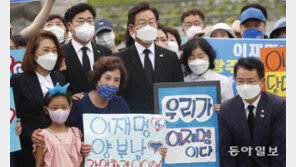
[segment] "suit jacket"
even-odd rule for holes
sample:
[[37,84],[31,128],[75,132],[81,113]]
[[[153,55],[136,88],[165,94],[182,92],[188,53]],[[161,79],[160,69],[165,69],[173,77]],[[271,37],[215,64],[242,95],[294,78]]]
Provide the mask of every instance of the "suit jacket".
[[[43,95],[41,87],[37,76],[35,72],[25,72],[23,73],[15,74],[11,77],[11,81],[10,83],[13,89],[15,104],[17,115],[17,117],[21,119],[22,130],[21,137],[20,135],[22,149],[20,157],[22,161],[20,166],[27,166],[36,165],[34,164],[35,159],[32,154],[32,147],[31,136],[34,130],[41,128],[46,128],[42,127],[41,116],[40,114],[43,112]],[[50,75],[54,85],[59,82],[61,86],[66,85],[66,80],[63,74],[56,72],[51,72]]]
[[[253,141],[251,138],[248,125],[244,104],[241,97],[237,95],[221,104],[219,119],[220,152],[220,158],[221,166],[228,167],[240,166],[243,167],[250,167],[255,162],[262,167],[267,167],[271,166],[276,167],[282,167],[286,166],[286,101],[280,97],[268,92],[263,91],[256,110],[253,137]],[[239,155],[235,156],[230,156],[229,149],[230,146],[238,146]],[[255,149],[256,146],[265,147],[265,156],[257,156]],[[240,148],[245,146],[253,148],[250,157],[247,152],[242,152]],[[271,152],[268,147],[272,148],[277,147],[277,153],[280,156],[268,156]]]
[[[89,71],[84,71],[83,67],[72,44],[71,40],[70,42],[62,47],[65,57],[65,61],[67,68],[66,70],[62,72],[65,75],[66,79],[70,84],[69,89],[73,94],[82,92],[86,92],[92,89],[88,82],[88,75]],[[93,47],[94,61],[96,61],[99,57],[103,56],[112,55],[112,51],[106,47],[98,44],[91,43],[92,47]]]
[[[152,85],[149,85],[146,77],[145,76],[145,72],[142,64],[137,50],[135,44],[131,45],[131,46],[120,52],[115,53],[115,55],[121,57],[124,62],[126,68],[128,73],[128,79],[126,87],[120,94],[127,102],[129,106],[131,113],[154,113],[153,100],[153,89]],[[171,51],[155,45],[155,65],[153,77],[153,83],[168,82],[183,82],[183,76],[180,63],[177,57],[176,53]]]

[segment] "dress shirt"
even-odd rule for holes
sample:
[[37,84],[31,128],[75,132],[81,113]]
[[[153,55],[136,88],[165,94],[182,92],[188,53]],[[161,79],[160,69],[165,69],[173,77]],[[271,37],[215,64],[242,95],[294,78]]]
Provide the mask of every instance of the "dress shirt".
[[221,93],[222,102],[231,98],[235,95],[234,94],[232,86],[232,80],[229,78],[223,75],[213,72],[210,69],[201,75],[197,75],[193,73],[190,74],[185,77],[184,80],[185,82],[202,81],[210,81],[215,80],[220,81]]
[[[83,60],[82,62],[83,53],[82,49],[84,46],[74,40],[73,38],[71,41],[77,55],[81,64],[82,66],[83,64],[82,65]],[[90,41],[86,46],[85,44],[85,47],[89,48],[87,50],[87,54],[89,58],[91,71],[93,68],[94,60],[94,56],[93,49]]]
[[[145,55],[143,51],[146,49],[145,47],[136,42],[135,41],[135,46],[138,52],[143,68],[144,68],[144,63]],[[149,57],[150,60],[152,64],[152,68],[155,69],[155,45],[153,42],[150,47],[146,48],[150,50]]]
[[39,73],[35,71],[36,74],[40,84],[42,91],[44,97],[48,91],[47,87],[52,89],[53,87],[54,89],[54,85],[52,80],[50,76],[50,73],[45,77],[40,74]]
[[255,116],[256,116],[256,112],[259,101],[261,97],[261,92],[259,96],[256,100],[257,101],[255,101],[251,104],[247,102],[243,99],[242,98],[244,105],[244,106],[246,113],[246,118],[248,118],[249,112],[248,107],[249,105],[253,105],[254,107],[253,111],[254,115]]

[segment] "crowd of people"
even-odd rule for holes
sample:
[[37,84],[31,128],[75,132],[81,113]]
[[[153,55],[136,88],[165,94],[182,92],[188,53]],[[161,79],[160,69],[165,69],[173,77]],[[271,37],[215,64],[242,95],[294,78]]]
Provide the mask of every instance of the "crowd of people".
[[[10,49],[26,49],[21,67],[23,73],[12,75],[10,83],[13,90],[17,116],[20,120],[17,126],[18,133],[20,137],[22,150],[10,154],[10,165],[26,167],[37,166],[80,166],[83,162],[83,157],[88,155],[92,148],[90,144],[83,142],[83,124],[82,113],[133,113],[154,114],[153,84],[164,82],[187,82],[220,80],[222,103],[214,105],[214,110],[219,114],[220,160],[220,165],[225,167],[240,166],[257,167],[278,166],[286,166],[286,100],[263,90],[265,79],[263,62],[255,58],[240,58],[234,68],[234,76],[238,95],[234,95],[232,80],[228,77],[214,72],[216,54],[213,48],[205,38],[237,38],[260,39],[268,38],[266,34],[267,11],[262,5],[254,3],[243,6],[241,10],[240,19],[235,21],[231,26],[222,22],[210,26],[206,25],[206,16],[202,11],[195,8],[185,11],[180,18],[184,35],[188,37],[188,42],[182,45],[181,36],[177,29],[159,23],[159,9],[152,7],[146,2],[139,3],[129,10],[126,33],[123,38],[126,48],[118,50],[115,44],[116,31],[108,18],[96,18],[96,12],[93,6],[87,3],[80,3],[70,7],[63,16],[54,14],[49,15],[55,0],[48,0],[31,25],[16,35],[10,26]],[[246,153],[241,153],[234,158],[229,152],[231,146],[253,146],[276,147],[279,155],[274,157],[262,156],[250,156]],[[283,17],[276,24],[269,38],[285,38],[286,34],[286,21]],[[161,151],[162,157],[166,157],[167,147],[162,147]],[[265,119],[259,119],[259,113],[265,110]]]

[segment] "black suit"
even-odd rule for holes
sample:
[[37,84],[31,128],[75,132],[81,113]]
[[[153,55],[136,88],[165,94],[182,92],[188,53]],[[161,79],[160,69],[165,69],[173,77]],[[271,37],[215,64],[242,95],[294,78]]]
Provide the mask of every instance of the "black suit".
[[[31,136],[34,130],[41,128],[46,128],[42,127],[41,116],[40,114],[43,112],[43,95],[39,80],[35,72],[25,72],[23,73],[16,74],[12,76],[10,84],[13,89],[15,104],[17,115],[17,117],[21,119],[22,131],[20,138],[21,140],[21,145],[22,149],[20,153],[20,164],[17,166],[25,166],[23,167],[31,166],[35,166],[35,159],[32,154],[32,147]],[[62,87],[66,84],[66,80],[63,74],[59,73],[51,72],[50,75],[54,85],[59,82]]]
[[[65,75],[66,79],[70,84],[69,89],[73,94],[82,92],[86,92],[92,89],[88,82],[88,75],[89,71],[84,71],[83,67],[72,44],[71,40],[70,42],[62,47],[65,57],[65,61],[67,68],[63,73]],[[91,43],[93,49],[94,61],[96,61],[99,57],[103,56],[112,55],[112,51],[106,47],[98,44]]]
[[[222,167],[238,166],[239,167],[251,167],[255,162],[262,167],[286,167],[286,101],[278,96],[265,91],[263,91],[257,107],[253,135],[253,140],[249,130],[245,108],[242,98],[238,95],[222,103],[221,105],[219,117],[220,163]],[[230,146],[237,146],[240,152],[235,156],[231,156],[230,151]],[[260,148],[265,147],[265,155],[259,157],[255,149],[258,145]],[[270,152],[268,147],[277,147],[277,152],[278,156],[267,156]],[[253,148],[251,157],[248,152],[242,152],[241,147],[249,147]]]
[[[127,102],[132,113],[154,113],[153,100],[153,90],[152,86],[148,84],[147,77],[146,79],[144,69],[142,64],[137,50],[135,44],[134,44],[122,51],[114,54],[117,56],[121,57],[125,64],[128,74],[128,81],[126,87],[120,94]],[[166,82],[183,82],[183,76],[179,60],[177,57],[176,53],[171,51],[155,45],[155,65],[153,77],[153,83]]]

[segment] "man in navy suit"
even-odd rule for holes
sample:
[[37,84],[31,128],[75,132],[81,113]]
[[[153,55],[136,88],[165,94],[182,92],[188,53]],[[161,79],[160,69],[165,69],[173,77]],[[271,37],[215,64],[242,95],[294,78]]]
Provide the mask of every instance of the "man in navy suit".
[[154,113],[153,108],[153,83],[166,82],[183,82],[183,76],[180,63],[176,53],[172,51],[163,48],[154,44],[157,34],[157,24],[159,19],[159,15],[157,10],[149,5],[146,1],[137,5],[130,10],[128,16],[128,27],[130,34],[135,34],[135,43],[124,50],[114,54],[120,57],[124,61],[128,74],[128,81],[125,89],[120,94],[127,102],[132,113]]
[[262,90],[265,80],[264,66],[262,62],[255,58],[240,58],[234,68],[234,73],[238,95],[222,103],[220,111],[219,120],[220,152],[220,162],[222,167],[234,167],[238,166],[243,167],[267,167],[271,166],[278,167],[286,166],[286,101],[278,96]]

